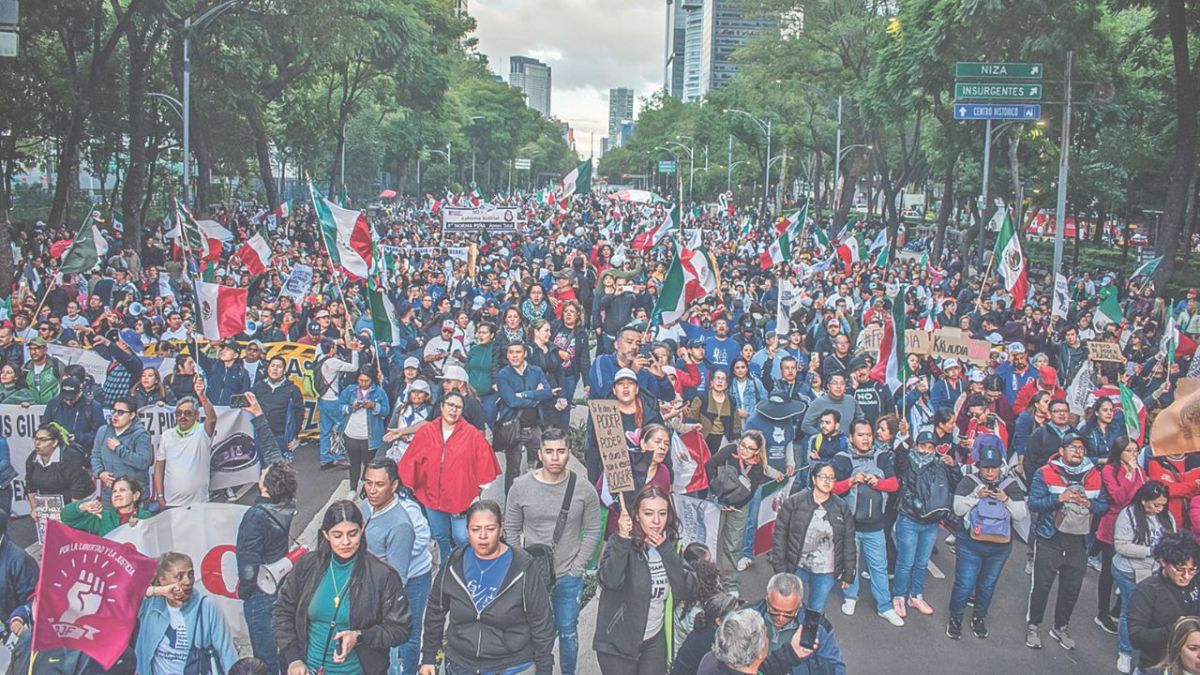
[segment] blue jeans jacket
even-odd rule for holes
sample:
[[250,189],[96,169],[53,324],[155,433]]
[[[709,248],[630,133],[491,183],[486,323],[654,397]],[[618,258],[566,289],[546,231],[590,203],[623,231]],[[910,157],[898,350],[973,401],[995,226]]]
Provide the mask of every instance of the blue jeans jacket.
[[[367,411],[368,429],[368,450],[378,449],[381,445],[387,419],[390,413],[390,407],[388,397],[383,388],[373,383],[364,398],[374,403],[376,407]],[[348,420],[349,416],[354,412],[353,404],[357,398],[358,384],[353,384],[344,388],[339,396],[339,403],[342,407],[344,419]]]

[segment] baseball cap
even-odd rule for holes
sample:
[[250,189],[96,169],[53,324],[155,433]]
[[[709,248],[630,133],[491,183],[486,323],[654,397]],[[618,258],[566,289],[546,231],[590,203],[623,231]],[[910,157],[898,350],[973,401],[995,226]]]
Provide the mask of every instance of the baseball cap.
[[980,468],[1000,468],[1005,464],[1004,459],[999,451],[999,448],[992,444],[984,444],[979,447],[979,451],[977,463]]
[[1072,432],[1067,432],[1060,441],[1060,448],[1070,445],[1077,441],[1082,442],[1084,441],[1083,437],[1076,433]]
[[944,370],[948,370],[952,368],[961,368],[961,364],[959,362],[956,358],[948,358],[943,361],[942,368]]
[[418,369],[420,368],[420,364],[419,360],[415,357],[409,357],[404,360],[403,364],[403,368],[411,368]]
[[429,384],[424,380],[417,379],[409,385],[409,391],[419,391],[430,395],[431,391]]
[[637,382],[637,374],[632,369],[626,368],[621,368],[616,373],[614,380],[614,384],[624,379],[629,379]]
[[456,324],[451,320],[447,319],[442,322],[441,327],[442,331],[448,330],[452,331],[456,329]]
[[1057,384],[1057,372],[1055,368],[1051,366],[1044,366],[1039,369],[1039,375],[1041,382],[1047,385],[1054,386]]
[[868,359],[866,355],[860,354],[853,358],[850,364],[850,370],[855,370],[868,367]]
[[29,344],[32,346],[46,347],[48,343],[44,338],[39,336],[30,340]]
[[81,390],[81,384],[78,379],[71,377],[65,377],[60,384],[60,392],[64,398],[71,399],[78,395]]
[[443,374],[438,377],[439,380],[453,380],[467,382],[469,378],[465,369],[459,365],[453,364],[447,364],[443,370]]
[[315,314],[313,317],[317,319],[322,318],[328,318],[330,315],[327,310],[322,309]]
[[1007,347],[1007,351],[1011,354],[1022,354],[1026,352],[1026,348],[1024,344],[1020,342],[1011,342]]
[[917,441],[918,445],[927,443],[932,444],[936,442],[934,435],[931,431],[923,431],[918,434]]
[[970,371],[969,378],[970,382],[975,383],[982,383],[985,379],[985,374],[983,370],[975,368]]

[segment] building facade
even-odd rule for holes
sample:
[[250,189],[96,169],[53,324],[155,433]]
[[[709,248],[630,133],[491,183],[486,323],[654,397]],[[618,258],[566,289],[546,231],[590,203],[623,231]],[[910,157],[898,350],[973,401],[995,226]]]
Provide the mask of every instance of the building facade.
[[611,88],[609,93],[608,135],[611,147],[624,144],[620,141],[621,135],[621,126],[623,122],[634,120],[634,91],[630,88]]
[[544,117],[550,117],[551,106],[552,74],[550,66],[530,57],[518,56],[511,56],[510,62],[509,84],[521,90],[525,96],[526,102],[529,107],[539,111]]

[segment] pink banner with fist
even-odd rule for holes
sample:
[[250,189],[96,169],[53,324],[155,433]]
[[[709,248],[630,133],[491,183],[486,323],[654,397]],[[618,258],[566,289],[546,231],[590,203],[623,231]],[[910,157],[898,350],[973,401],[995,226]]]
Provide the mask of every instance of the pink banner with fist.
[[46,526],[41,571],[36,590],[32,644],[35,651],[59,648],[79,650],[96,660],[106,669],[111,668],[129,642],[141,603],[154,575],[156,560],[139,554],[131,548],[113,541],[73,529],[51,519]]

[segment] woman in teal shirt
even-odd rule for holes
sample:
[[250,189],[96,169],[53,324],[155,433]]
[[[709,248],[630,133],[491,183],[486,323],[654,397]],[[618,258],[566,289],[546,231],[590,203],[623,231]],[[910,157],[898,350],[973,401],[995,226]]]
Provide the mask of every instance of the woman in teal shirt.
[[364,521],[361,512],[353,502],[343,500],[334,503],[325,511],[317,550],[304,556],[282,582],[272,616],[273,628],[281,662],[287,664],[287,675],[308,675],[322,670],[327,675],[386,675],[389,664],[389,650],[406,642],[411,631],[409,606],[399,574],[387,564],[367,552],[363,536]]

